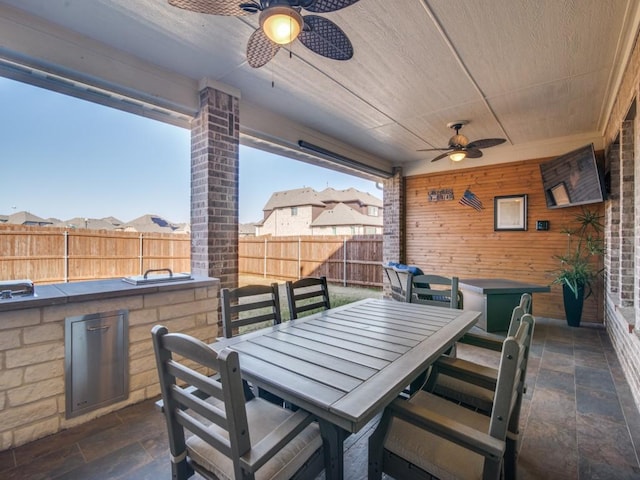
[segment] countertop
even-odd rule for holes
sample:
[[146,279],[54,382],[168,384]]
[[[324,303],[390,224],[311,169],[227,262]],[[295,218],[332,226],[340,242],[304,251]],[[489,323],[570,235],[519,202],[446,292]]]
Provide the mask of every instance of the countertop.
[[193,279],[143,285],[135,285],[125,282],[121,278],[113,279],[88,281],[35,286],[35,296],[18,296],[8,299],[0,299],[0,312],[25,309],[76,302],[80,302],[168,291],[183,290],[187,288],[206,287],[218,284],[220,279],[193,275]]

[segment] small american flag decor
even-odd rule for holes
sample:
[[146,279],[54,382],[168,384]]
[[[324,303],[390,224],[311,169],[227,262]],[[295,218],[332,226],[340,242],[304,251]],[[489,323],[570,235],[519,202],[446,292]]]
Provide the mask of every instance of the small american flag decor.
[[482,210],[484,208],[482,203],[478,197],[468,189],[466,189],[463,194],[459,201],[460,204],[472,207],[473,208],[478,211]]

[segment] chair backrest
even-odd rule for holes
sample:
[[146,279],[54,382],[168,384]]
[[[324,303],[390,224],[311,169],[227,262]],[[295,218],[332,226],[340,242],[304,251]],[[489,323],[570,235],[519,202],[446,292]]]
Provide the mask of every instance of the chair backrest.
[[[230,349],[225,349],[218,355],[209,347],[198,339],[179,333],[168,333],[166,327],[157,325],[152,330],[152,336],[169,437],[169,443],[174,469],[185,470],[191,469],[185,459],[187,452],[184,430],[185,428],[234,461],[235,478],[243,478],[239,458],[251,449],[245,403],[238,354]],[[220,382],[191,368],[193,364],[219,372]],[[196,386],[198,393],[203,393],[216,400],[212,403],[204,401],[190,389],[176,384]],[[228,436],[213,431],[203,423],[203,419],[227,432]],[[173,359],[174,352],[188,361],[190,366]],[[189,475],[178,475],[173,478],[185,478]]]
[[404,270],[402,271],[395,268],[394,266],[382,263],[382,267],[385,274],[390,283],[391,295],[394,300],[405,302],[406,300],[406,294],[405,290],[406,286],[406,278],[408,271]]
[[296,281],[287,281],[286,286],[290,316],[291,319],[297,319],[300,313],[318,309],[327,309],[331,308],[329,295],[326,277],[308,277],[300,279]]
[[529,293],[523,293],[521,296],[520,302],[519,306],[522,308],[524,313],[527,314],[531,314],[532,295]]
[[249,285],[233,289],[221,288],[221,294],[223,333],[224,337],[228,338],[232,337],[235,328],[248,325],[269,321],[275,324],[281,323],[280,303],[277,282],[270,285]]
[[517,432],[525,380],[528,353],[533,335],[535,319],[529,314],[524,314],[521,319],[516,333],[507,337],[503,343],[501,358],[498,374],[493,406],[489,428],[489,435],[504,441],[507,435],[507,431]]
[[406,282],[406,301],[410,303],[416,303],[439,306],[446,306],[452,308],[462,308],[462,294],[458,287],[458,277],[446,277],[438,275],[425,274],[423,275],[414,275],[409,273]]

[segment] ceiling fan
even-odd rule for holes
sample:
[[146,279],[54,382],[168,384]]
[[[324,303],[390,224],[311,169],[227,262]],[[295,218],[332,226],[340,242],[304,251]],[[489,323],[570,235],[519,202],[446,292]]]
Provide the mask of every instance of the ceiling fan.
[[303,9],[315,13],[326,13],[336,11],[356,3],[360,0],[181,0],[167,0],[170,5],[187,10],[207,14],[227,16],[245,16],[260,12],[259,17],[260,27],[256,29],[249,39],[247,46],[247,59],[250,66],[256,68],[262,67],[274,57],[282,45],[291,44],[297,37],[303,45],[318,54],[334,60],[347,60],[353,57],[353,47],[347,36],[334,22],[317,15],[302,16],[300,12]]
[[417,151],[441,151],[446,150],[447,152],[441,154],[430,161],[434,162],[448,156],[453,161],[460,161],[466,158],[479,158],[483,156],[481,149],[492,147],[504,143],[507,139],[499,138],[491,138],[481,139],[470,142],[466,136],[459,134],[459,130],[465,125],[469,123],[466,119],[447,123],[447,127],[455,130],[455,134],[450,138],[448,147],[440,148],[422,149]]

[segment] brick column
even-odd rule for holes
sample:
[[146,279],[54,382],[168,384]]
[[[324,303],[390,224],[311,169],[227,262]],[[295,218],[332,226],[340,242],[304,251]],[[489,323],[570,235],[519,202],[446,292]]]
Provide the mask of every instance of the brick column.
[[239,98],[210,87],[204,87],[200,93],[200,110],[192,125],[191,136],[191,235],[192,239],[191,252],[191,267],[194,274],[219,278],[223,287],[235,288],[238,284],[238,250],[239,124]]
[[[401,168],[398,167],[394,169],[394,176],[384,181],[383,199],[384,217],[383,242],[383,262],[393,261],[405,263],[405,186]],[[383,293],[385,297],[390,296],[391,292],[388,279],[383,276]]]
[[633,306],[634,292],[634,263],[635,229],[634,222],[635,218],[634,197],[634,120],[625,120],[622,124],[620,139],[620,170],[619,174],[620,188],[620,263],[619,306]]
[[605,239],[606,247],[604,259],[605,273],[605,287],[607,294],[619,300],[620,247],[620,144],[612,144],[608,150],[606,160],[609,185],[609,193],[607,201],[605,203]]

